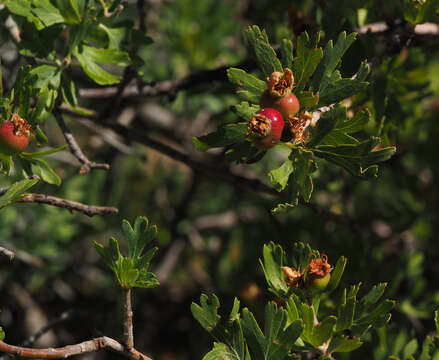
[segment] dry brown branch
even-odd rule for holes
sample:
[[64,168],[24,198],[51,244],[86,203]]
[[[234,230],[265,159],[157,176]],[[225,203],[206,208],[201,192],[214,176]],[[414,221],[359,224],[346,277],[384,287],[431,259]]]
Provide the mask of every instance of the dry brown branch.
[[[12,260],[17,260],[34,267],[39,268],[43,266],[43,260],[40,258],[31,254],[20,249],[15,248],[14,246],[8,243],[3,245],[6,245],[9,249],[9,250],[2,247],[0,247],[0,252],[7,256]],[[11,253],[12,253],[12,255],[5,252],[1,250],[2,249],[3,249]]]
[[0,246],[0,254],[5,256],[9,258],[10,262],[11,261],[14,259],[15,255],[16,254],[12,251]]
[[131,350],[134,346],[133,327],[133,314],[131,302],[131,287],[126,289],[122,289],[123,295],[123,312],[124,316],[123,325],[124,345],[127,350]]
[[61,130],[72,153],[78,160],[82,165],[80,169],[80,174],[86,174],[93,169],[100,169],[109,170],[111,165],[103,163],[96,163],[89,160],[82,151],[70,130],[64,121],[60,111],[56,110],[54,113],[58,124]]
[[80,212],[90,217],[97,215],[103,215],[116,214],[118,213],[118,209],[114,207],[88,205],[74,201],[72,201],[57,197],[49,195],[36,193],[29,193],[16,202],[23,203],[38,203],[50,205],[66,209],[72,211],[70,212],[76,211]]
[[56,359],[65,358],[76,355],[99,351],[103,349],[108,349],[118,353],[132,360],[152,360],[152,359],[133,348],[130,350],[125,349],[123,345],[111,338],[104,336],[79,343],[58,348],[53,348],[37,349],[10,345],[0,340],[0,352],[4,352],[9,354],[18,356],[23,358],[42,359]]

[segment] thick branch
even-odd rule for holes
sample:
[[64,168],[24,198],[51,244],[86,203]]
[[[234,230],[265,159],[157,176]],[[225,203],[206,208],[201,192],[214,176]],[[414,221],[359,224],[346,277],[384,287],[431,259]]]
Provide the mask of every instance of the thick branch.
[[29,193],[16,202],[23,203],[39,203],[46,204],[58,207],[67,209],[71,211],[77,211],[82,213],[90,217],[97,215],[118,214],[118,209],[114,207],[110,207],[89,205],[49,195],[36,193]]
[[107,348],[115,352],[119,353],[132,360],[152,360],[152,359],[133,348],[130,350],[125,349],[122,344],[111,338],[105,336],[86,341],[76,344],[58,348],[35,349],[10,345],[0,340],[0,352],[4,352],[9,354],[18,356],[23,358],[42,359],[56,359],[65,358],[76,355],[99,351]]
[[123,325],[124,345],[127,350],[131,350],[134,346],[133,329],[133,315],[131,301],[131,288],[126,289],[122,289],[123,293],[123,315],[124,313]]
[[109,170],[111,165],[103,163],[96,163],[89,160],[82,151],[70,130],[67,126],[63,119],[61,112],[57,110],[55,112],[55,116],[58,124],[68,144],[72,154],[75,156],[82,165],[80,171],[81,174],[86,174],[93,169],[100,169]]

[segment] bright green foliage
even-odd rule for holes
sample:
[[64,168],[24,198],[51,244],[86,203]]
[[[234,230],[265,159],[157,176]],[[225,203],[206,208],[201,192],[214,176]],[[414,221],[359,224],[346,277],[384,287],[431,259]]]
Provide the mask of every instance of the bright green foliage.
[[5,334],[2,328],[0,326],[0,341],[4,340],[5,336]]
[[[389,311],[394,307],[395,301],[385,300],[379,302],[385,290],[386,284],[380,284],[373,287],[366,295],[359,299],[357,295],[361,284],[354,285],[347,289],[343,290],[341,298],[334,315],[328,315],[328,311],[319,307],[320,299],[330,293],[337,288],[346,265],[345,257],[340,257],[331,273],[330,281],[322,293],[310,293],[307,289],[305,283],[300,282],[296,285],[287,286],[281,267],[287,265],[304,274],[312,258],[320,257],[319,252],[302,243],[296,243],[290,258],[281,247],[272,242],[264,246],[262,264],[269,291],[285,301],[288,317],[290,321],[302,320],[304,327],[301,337],[302,343],[301,351],[310,346],[327,357],[336,352],[350,352],[361,346],[368,331],[373,328],[379,328],[385,325],[390,319]],[[325,314],[325,318],[319,322],[321,312]],[[346,337],[346,331],[350,333],[350,337]],[[330,311],[334,313],[334,308]]]
[[24,179],[13,184],[10,187],[5,194],[0,197],[0,209],[12,204],[17,201],[24,196],[27,190],[28,190],[38,182],[38,178],[33,178],[29,179]]
[[126,258],[120,253],[118,240],[112,237],[109,241],[108,245],[104,246],[96,242],[94,244],[96,250],[102,258],[107,266],[112,270],[119,285],[124,289],[135,287],[150,288],[158,286],[158,282],[154,274],[148,271],[151,260],[158,248],[154,247],[144,252],[145,247],[156,237],[157,231],[156,226],[149,226],[147,217],[139,217],[135,219],[134,229],[127,220],[123,220],[122,225],[122,231],[127,243],[128,255]]
[[[311,351],[320,355],[319,359],[333,359],[332,354],[340,352],[352,352],[363,344],[366,334],[370,329],[383,327],[390,319],[390,311],[396,302],[389,300],[380,301],[387,284],[378,284],[361,298],[357,298],[361,283],[343,290],[338,307],[329,309],[335,315],[328,314],[328,309],[321,309],[320,301],[338,286],[347,261],[341,256],[332,272],[331,281],[322,293],[311,293],[304,288],[305,282],[287,286],[281,266],[288,265],[304,274],[311,260],[322,256],[318,251],[303,243],[295,243],[292,254],[288,257],[282,247],[271,242],[263,247],[263,258],[261,262],[270,292],[283,301],[284,306],[279,306],[270,301],[265,307],[264,330],[260,328],[253,314],[246,307],[239,313],[239,302],[236,298],[229,318],[223,320],[218,313],[220,305],[218,298],[213,294],[210,298],[203,294],[200,299],[200,305],[192,303],[191,308],[193,315],[198,321],[219,343],[215,343],[212,351],[208,353],[204,359],[222,358],[227,359],[248,359],[249,354],[255,360],[276,360],[290,358],[296,354]],[[416,351],[413,344],[405,352]],[[323,320],[319,320],[321,313],[325,314]]]
[[[302,111],[318,111],[319,118],[317,123],[306,124],[308,133],[304,138],[298,137],[293,139],[293,143],[287,143],[292,149],[290,155],[282,165],[268,173],[271,182],[277,191],[287,191],[288,202],[277,206],[273,212],[296,205],[300,196],[308,203],[313,191],[313,183],[311,175],[317,170],[316,156],[342,167],[354,176],[362,178],[372,178],[378,175],[378,163],[388,160],[395,152],[395,147],[376,148],[381,140],[377,137],[365,137],[363,132],[370,119],[368,110],[361,110],[348,117],[346,105],[340,103],[345,99],[366,91],[368,84],[365,80],[370,70],[365,60],[361,63],[356,75],[351,78],[342,78],[339,68],[343,56],[355,40],[357,34],[342,32],[334,44],[330,39],[323,51],[319,46],[319,34],[311,38],[306,32],[298,37],[295,52],[291,40],[285,39],[281,42],[280,52],[282,63],[269,43],[266,32],[253,25],[245,33],[262,75],[262,79],[247,73],[243,69],[231,68],[227,72],[229,81],[238,86],[237,95],[246,101],[231,108],[237,116],[246,121],[259,109],[258,105],[261,95],[267,88],[265,80],[273,71],[283,72],[284,66],[292,69],[295,82],[293,91],[298,97]],[[246,142],[246,133],[244,125],[240,125],[240,133],[228,131],[224,128],[205,136],[194,138],[194,144],[198,150],[203,151],[216,147],[227,147],[232,149],[233,154],[228,160],[248,163],[258,161],[265,153],[254,153],[253,157],[248,155],[249,146]],[[361,134],[361,138],[357,138],[355,134]]]
[[287,313],[284,309],[271,302],[266,305],[264,320],[264,332],[259,326],[253,314],[246,308],[239,312],[239,302],[236,298],[231,312],[227,319],[222,319],[218,314],[220,303],[215,294],[209,297],[203,294],[200,298],[201,305],[192,302],[191,309],[193,315],[200,323],[219,343],[214,343],[214,348],[202,359],[253,359],[257,360],[270,359],[287,359],[302,331],[303,327],[301,320],[289,321]]

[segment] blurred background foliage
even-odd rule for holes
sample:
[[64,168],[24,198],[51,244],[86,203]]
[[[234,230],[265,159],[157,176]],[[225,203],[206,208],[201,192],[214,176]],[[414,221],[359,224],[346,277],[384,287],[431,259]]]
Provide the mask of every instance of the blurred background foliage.
[[[66,310],[72,310],[72,316],[41,339],[39,344],[61,345],[99,335],[120,336],[120,293],[92,247],[93,239],[104,244],[111,235],[119,236],[121,219],[145,215],[159,228],[158,242],[160,247],[152,267],[162,284],[154,290],[134,291],[134,322],[136,346],[157,359],[200,359],[210,348],[210,338],[191,316],[189,305],[203,292],[216,292],[227,309],[236,295],[258,315],[271,295],[267,292],[258,260],[264,243],[272,240],[289,249],[293,241],[309,242],[312,247],[328,253],[329,263],[344,254],[349,260],[342,287],[362,281],[365,289],[378,282],[389,282],[388,297],[398,300],[390,325],[371,335],[371,341],[352,354],[341,358],[385,359],[390,355],[405,357],[410,352],[404,347],[412,338],[412,346],[433,331],[433,311],[439,307],[439,249],[437,244],[439,233],[439,165],[436,154],[439,114],[439,77],[438,36],[406,40],[400,34],[410,16],[423,2],[412,1],[338,0],[303,1],[233,0],[145,0],[147,33],[155,43],[140,50],[145,63],[141,71],[146,82],[178,79],[194,72],[225,66],[237,66],[249,59],[242,34],[247,25],[256,24],[265,28],[274,45],[286,36],[294,40],[302,31],[321,31],[323,44],[343,30],[350,32],[365,24],[385,22],[391,30],[383,34],[361,34],[346,55],[341,69],[344,76],[352,76],[366,57],[372,66],[369,90],[351,100],[354,105],[370,108],[372,119],[366,130],[371,134],[381,134],[385,144],[397,145],[397,155],[380,166],[379,179],[365,182],[355,179],[341,169],[322,161],[314,178],[315,191],[310,202],[344,217],[349,225],[338,223],[301,205],[278,215],[271,214],[275,199],[202,175],[154,150],[132,143],[126,153],[116,150],[73,118],[69,123],[85,152],[92,160],[109,162],[113,168],[108,172],[96,170],[82,177],[68,153],[52,155],[51,163],[64,181],[61,187],[40,184],[36,190],[91,204],[111,205],[119,208],[119,216],[91,217],[41,205],[17,204],[0,211],[0,245],[24,252],[13,263],[1,257],[0,287],[2,295],[0,321],[7,334],[7,342],[17,344]],[[110,114],[113,121],[141,123],[143,131],[197,158],[191,137],[211,131],[217,124],[237,120],[228,107],[237,102],[230,85],[223,80],[203,84],[167,97],[124,99],[118,111]],[[234,172],[268,182],[264,173],[278,166],[283,152],[272,151],[255,165],[231,165]],[[2,63],[6,66],[22,60],[11,54],[13,48],[3,30],[0,34]],[[65,141],[54,123],[48,123],[45,128],[54,147]],[[432,6],[421,22],[438,20],[437,1],[427,1]],[[81,99],[81,105],[98,110],[107,105],[95,100]],[[137,10],[135,2],[128,2],[124,16],[133,17]],[[226,166],[219,152],[211,154],[220,167]],[[89,357],[116,357],[102,352]]]

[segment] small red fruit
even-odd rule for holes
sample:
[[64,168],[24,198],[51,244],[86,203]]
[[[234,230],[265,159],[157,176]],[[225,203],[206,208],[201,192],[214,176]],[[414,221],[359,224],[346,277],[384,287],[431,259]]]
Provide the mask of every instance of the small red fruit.
[[299,102],[297,98],[293,93],[289,93],[289,94],[283,97],[273,97],[266,91],[262,93],[259,103],[261,107],[270,107],[275,109],[279,111],[284,118],[285,119],[289,119],[290,116],[294,116],[299,112],[300,106]]
[[264,150],[272,147],[278,143],[281,137],[284,126],[284,121],[281,114],[276,109],[270,108],[263,108],[255,113],[250,120],[248,124],[248,130],[247,134],[252,140],[256,147]]
[[28,146],[29,142],[29,138],[32,134],[31,126],[26,120],[21,118],[18,114],[13,114],[11,120],[4,123],[0,124],[0,151],[8,155],[12,155],[21,152]]

